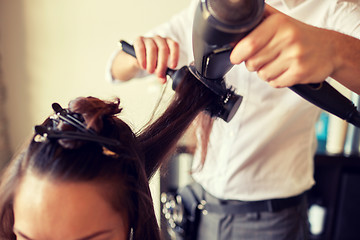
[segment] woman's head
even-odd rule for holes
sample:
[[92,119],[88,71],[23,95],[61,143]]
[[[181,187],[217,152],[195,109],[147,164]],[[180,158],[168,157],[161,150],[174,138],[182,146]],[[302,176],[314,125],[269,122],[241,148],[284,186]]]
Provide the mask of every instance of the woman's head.
[[[60,239],[55,234],[55,224],[46,225],[54,230],[48,229],[47,233],[40,223],[52,220],[58,223],[59,227],[68,227],[73,230],[68,233],[70,238],[78,239],[102,231],[108,231],[111,226],[117,226],[114,232],[122,230],[122,234],[127,238],[133,228],[134,239],[157,239],[159,236],[146,174],[144,169],[141,149],[134,134],[128,125],[115,116],[120,112],[119,101],[111,102],[105,102],[95,98],[79,98],[71,102],[67,112],[60,112],[57,117],[48,118],[41,126],[47,133],[42,137],[36,134],[27,149],[11,163],[2,181],[0,205],[1,237],[7,239],[15,239],[13,228],[18,236],[25,235],[34,239]],[[87,127],[82,129],[67,122],[66,118],[74,118]],[[82,140],[82,136],[90,136],[93,141]],[[42,230],[45,235],[53,232],[54,236],[41,236]],[[90,229],[91,225],[104,228],[98,229]],[[123,239],[110,237],[104,239]],[[80,231],[84,226],[85,232]],[[58,229],[62,234],[67,233]],[[34,218],[34,221],[25,220]],[[83,216],[84,220],[80,221]]]
[[[110,212],[116,214],[120,217],[109,224],[116,222],[124,228],[126,237],[133,231],[133,240],[160,239],[158,227],[154,212],[148,181],[161,164],[167,160],[179,139],[197,115],[211,105],[216,104],[218,97],[190,74],[178,86],[173,100],[164,113],[153,123],[135,136],[130,127],[114,115],[120,113],[119,101],[111,102],[105,102],[93,97],[79,98],[71,102],[67,111],[56,105],[52,107],[58,113],[56,118],[49,118],[40,126],[36,128],[37,133],[32,140],[25,152],[14,159],[3,176],[0,185],[0,239],[16,239],[13,229],[15,224],[16,234],[27,233],[19,222],[23,216],[17,214],[23,203],[29,203],[25,198],[31,197],[33,191],[40,191],[32,201],[40,201],[49,202],[49,209],[57,210],[51,217],[62,213],[59,198],[49,198],[55,196],[68,196],[69,194],[59,194],[63,191],[75,192],[68,201],[78,201],[77,197],[86,196],[80,192],[88,189],[88,194],[94,194],[92,200],[103,200],[97,204],[104,204],[108,207],[99,212]],[[34,212],[44,213],[45,209],[30,209]],[[93,218],[102,222],[102,217],[96,216],[95,208]],[[89,201],[89,208],[84,205],[84,209],[93,209],[90,204],[97,205]],[[40,184],[43,188],[37,187],[32,190],[29,186],[36,186]],[[45,220],[45,215],[40,215],[39,221]],[[69,211],[77,211],[74,204]],[[47,196],[46,191],[54,191]],[[90,240],[98,239],[84,238]]]

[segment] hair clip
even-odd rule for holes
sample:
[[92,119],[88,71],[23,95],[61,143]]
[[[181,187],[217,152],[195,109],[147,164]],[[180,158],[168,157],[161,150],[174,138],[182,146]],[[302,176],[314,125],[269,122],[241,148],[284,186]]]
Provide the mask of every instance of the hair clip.
[[[69,112],[67,109],[63,109],[58,103],[53,103],[52,107],[56,114],[57,118],[51,117],[50,118],[53,122],[53,127],[47,127],[40,125],[35,126],[35,132],[36,134],[34,138],[34,142],[44,142],[48,139],[60,139],[77,140],[84,141],[95,142],[101,145],[103,149],[103,154],[110,156],[117,156],[117,154],[106,147],[107,146],[120,146],[120,142],[118,140],[100,136],[93,130],[88,128],[79,118],[82,116],[79,114]],[[60,120],[76,128],[79,131],[62,131],[56,128]]]
[[118,146],[120,144],[118,140],[112,139],[91,134],[77,132],[71,131],[66,131],[54,130],[41,125],[37,125],[36,127],[35,125],[35,131],[38,136],[40,136],[36,138],[37,142],[42,142],[46,140],[47,139],[61,139],[78,140],[96,142],[102,145]]
[[[60,119],[61,120],[75,127],[79,130],[83,132],[88,132],[92,134],[96,135],[96,132],[89,128],[79,120],[75,117],[74,116],[73,117],[74,113],[71,114],[67,109],[63,109],[58,103],[53,103],[52,106],[53,109],[57,115]],[[80,116],[82,115],[76,114]]]

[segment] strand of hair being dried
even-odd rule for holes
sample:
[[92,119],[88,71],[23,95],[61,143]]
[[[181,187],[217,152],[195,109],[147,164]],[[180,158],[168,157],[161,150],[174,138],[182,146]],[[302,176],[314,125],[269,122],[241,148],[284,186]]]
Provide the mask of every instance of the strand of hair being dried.
[[198,128],[199,128],[200,134],[200,138],[197,143],[199,145],[201,152],[201,157],[200,161],[201,165],[197,167],[194,171],[198,171],[201,170],[205,162],[208,146],[211,130],[213,126],[214,120],[210,115],[203,112],[198,115],[196,123]]
[[170,155],[174,150],[177,142],[197,115],[217,99],[214,93],[204,86],[201,82],[196,79],[190,73],[183,80],[176,90],[176,93],[172,102],[161,116],[153,123],[142,131],[140,133],[137,137],[143,150],[145,163],[144,163],[147,176],[151,178],[155,172],[163,162],[167,160]]

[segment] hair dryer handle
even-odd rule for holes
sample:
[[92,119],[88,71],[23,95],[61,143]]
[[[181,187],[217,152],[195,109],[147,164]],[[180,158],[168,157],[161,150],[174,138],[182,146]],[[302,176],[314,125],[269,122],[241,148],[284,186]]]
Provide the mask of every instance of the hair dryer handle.
[[302,97],[310,102],[326,111],[339,117],[353,124],[358,127],[360,127],[360,115],[352,101],[345,97],[328,83],[326,81],[316,84],[300,84],[290,87],[291,90],[295,92]]
[[[136,58],[136,54],[133,46],[125,41],[124,40],[120,40],[119,43],[121,50],[135,58]],[[172,76],[176,71],[176,70],[169,68],[166,69],[166,74],[170,76],[171,78]]]
[[136,57],[136,56],[135,52],[134,47],[125,41],[124,40],[120,40],[119,43],[121,50],[122,50],[126,53],[134,57],[135,59]]

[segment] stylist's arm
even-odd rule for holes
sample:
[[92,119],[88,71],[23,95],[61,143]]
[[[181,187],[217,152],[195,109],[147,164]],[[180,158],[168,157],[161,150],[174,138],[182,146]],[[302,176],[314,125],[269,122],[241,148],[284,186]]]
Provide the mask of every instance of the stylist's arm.
[[256,71],[259,77],[267,82],[274,87],[287,87],[295,84],[316,83],[321,82],[329,76],[333,78],[357,93],[360,93],[360,40],[344,34],[330,30],[315,27],[301,22],[282,13],[267,5],[265,6],[265,19],[250,34],[237,43],[231,54],[230,59],[233,64],[239,64],[244,61],[249,71]]

